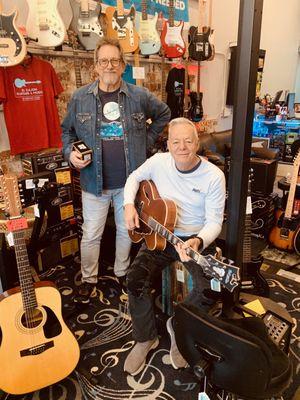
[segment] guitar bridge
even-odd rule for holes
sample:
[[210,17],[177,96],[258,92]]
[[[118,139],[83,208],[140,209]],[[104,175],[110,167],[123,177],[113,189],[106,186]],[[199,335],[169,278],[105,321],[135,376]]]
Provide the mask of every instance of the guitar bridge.
[[29,356],[38,355],[42,353],[48,349],[54,347],[54,343],[53,341],[49,341],[40,345],[31,347],[20,351],[21,358],[22,357]]

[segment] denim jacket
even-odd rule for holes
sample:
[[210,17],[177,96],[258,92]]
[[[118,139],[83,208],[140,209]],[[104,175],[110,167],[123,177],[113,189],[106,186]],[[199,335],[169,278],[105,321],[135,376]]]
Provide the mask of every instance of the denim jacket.
[[[167,105],[158,99],[146,89],[122,81],[119,96],[120,120],[123,128],[124,136],[124,146],[126,165],[126,174],[127,176],[145,161],[147,151],[154,143],[156,139],[170,119],[170,111]],[[81,186],[83,190],[98,196],[102,194],[103,187],[102,170],[102,154],[101,139],[97,131],[101,125],[102,108],[98,94],[98,80],[90,84],[86,85],[75,91],[69,103],[67,113],[62,124],[62,131],[63,151],[66,160],[69,160],[70,154],[72,150],[72,143],[78,140],[82,140],[93,152],[93,159],[91,163],[80,171],[80,176]],[[153,121],[151,124],[145,123],[149,118]]]

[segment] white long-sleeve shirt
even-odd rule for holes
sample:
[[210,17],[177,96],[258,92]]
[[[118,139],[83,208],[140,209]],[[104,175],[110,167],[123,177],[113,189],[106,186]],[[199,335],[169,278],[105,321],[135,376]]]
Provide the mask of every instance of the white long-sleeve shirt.
[[225,178],[223,172],[213,164],[201,157],[201,162],[199,166],[191,172],[181,172],[176,168],[174,160],[170,153],[157,153],[146,161],[128,177],[124,191],[124,205],[129,204],[133,204],[139,187],[139,183],[144,180],[152,180],[155,184],[159,193],[162,198],[173,200],[177,206],[177,219],[174,231],[175,235],[184,237],[196,234],[203,239],[203,246],[205,248],[216,239],[220,232],[222,227],[225,198]]

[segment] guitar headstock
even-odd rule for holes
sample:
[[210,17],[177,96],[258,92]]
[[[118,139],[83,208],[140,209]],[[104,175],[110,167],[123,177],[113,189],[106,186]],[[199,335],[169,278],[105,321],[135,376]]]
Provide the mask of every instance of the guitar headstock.
[[5,211],[9,216],[10,219],[20,217],[22,212],[22,207],[20,199],[18,185],[18,181],[17,176],[10,174],[6,174],[1,176],[0,177],[0,184],[2,188],[3,192],[5,207]]
[[240,269],[233,265],[229,264],[217,259],[210,255],[204,256],[210,267],[204,267],[205,273],[220,281],[220,282],[227,290],[231,292],[239,285],[240,279]]

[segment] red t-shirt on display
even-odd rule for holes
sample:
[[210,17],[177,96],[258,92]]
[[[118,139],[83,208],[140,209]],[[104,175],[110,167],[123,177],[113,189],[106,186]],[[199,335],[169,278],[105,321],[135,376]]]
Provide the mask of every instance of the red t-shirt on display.
[[17,154],[27,152],[36,151],[51,147],[61,147],[61,131],[59,118],[55,98],[64,90],[52,65],[48,62],[32,56],[27,63],[17,65],[12,67],[0,68],[0,102],[3,102],[5,120],[9,138],[11,150],[11,154]]

